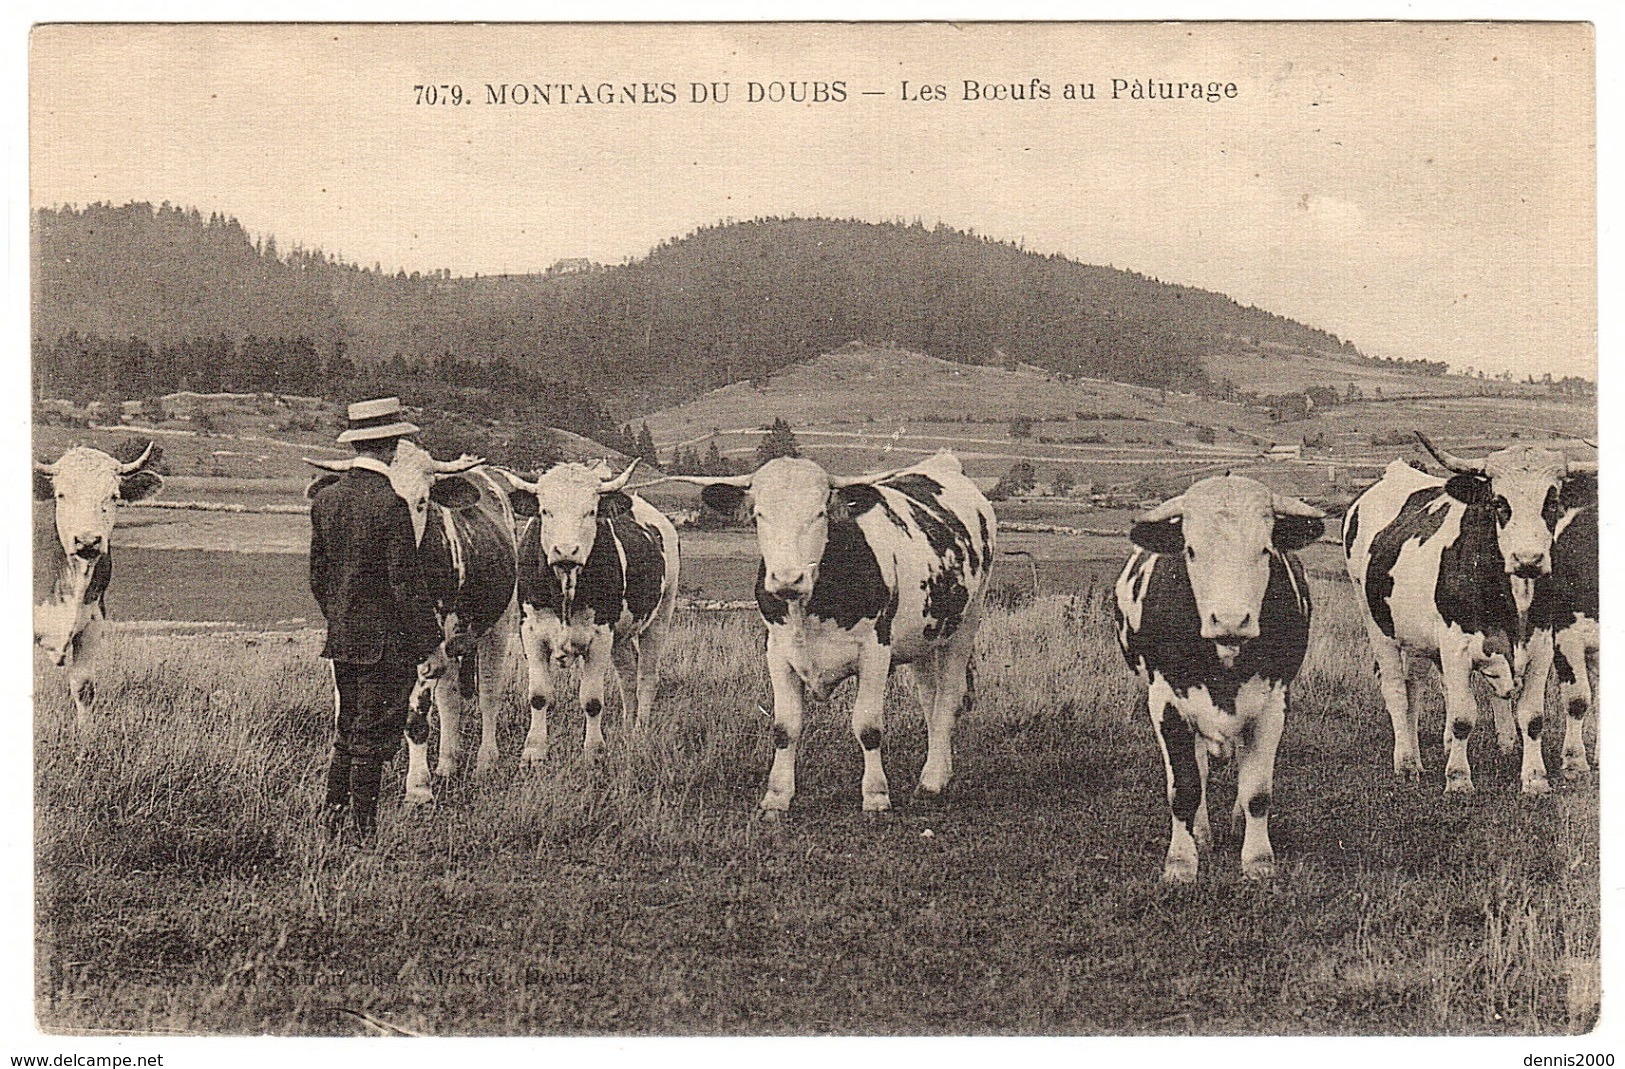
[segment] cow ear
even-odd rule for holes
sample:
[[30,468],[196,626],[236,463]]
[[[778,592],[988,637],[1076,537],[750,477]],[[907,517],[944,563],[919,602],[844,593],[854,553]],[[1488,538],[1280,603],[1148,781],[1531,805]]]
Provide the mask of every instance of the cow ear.
[[1283,551],[1298,551],[1317,541],[1324,535],[1324,519],[1294,515],[1279,515],[1275,517],[1272,540],[1275,549]]
[[339,480],[340,476],[334,472],[314,477],[305,489],[305,496],[309,499],[314,499],[320,491]]
[[480,501],[480,491],[471,481],[460,474],[440,476],[435,481],[430,491],[430,499],[443,507],[455,509],[463,509],[477,506]]
[[517,518],[529,518],[539,516],[539,505],[536,492],[518,487],[510,491],[509,498],[514,513]]
[[596,513],[598,521],[605,522],[621,518],[630,514],[632,510],[632,502],[629,496],[619,491],[600,494]]
[[162,477],[149,470],[140,470],[122,478],[120,482],[120,499],[126,503],[140,501],[156,493],[162,486]]
[[1184,544],[1181,521],[1178,516],[1166,520],[1135,522],[1132,526],[1129,535],[1131,542],[1137,546],[1150,552],[1160,554],[1176,554],[1182,551]]
[[1489,479],[1480,473],[1456,474],[1445,482],[1445,488],[1450,497],[1463,504],[1474,506],[1491,505],[1494,497]]
[[1560,492],[1560,503],[1565,510],[1593,507],[1597,504],[1598,494],[1597,472],[1578,472],[1569,474],[1562,482]]
[[36,470],[32,474],[32,492],[34,500],[51,500],[54,496],[54,487],[52,477]]
[[745,488],[723,483],[712,483],[704,486],[701,491],[701,499],[707,507],[724,516],[735,516],[739,513],[745,494]]
[[831,491],[826,507],[827,522],[833,524],[850,522],[852,518],[852,512],[843,490],[837,489]]

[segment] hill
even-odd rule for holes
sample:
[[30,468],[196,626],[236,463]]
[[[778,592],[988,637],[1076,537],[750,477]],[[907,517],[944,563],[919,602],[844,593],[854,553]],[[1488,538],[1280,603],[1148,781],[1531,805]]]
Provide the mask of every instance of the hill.
[[[1362,359],[1351,342],[1212,293],[1052,255],[1046,257],[950,228],[823,219],[761,219],[700,229],[623,266],[559,274],[455,278],[447,271],[390,274],[297,246],[283,253],[273,238],[254,240],[230,217],[170,205],[101,205],[36,211],[33,230],[33,329],[39,395],[56,396],[68,388],[133,397],[180,388],[318,393],[375,374],[456,382],[470,365],[495,364],[535,380],[521,393],[563,392],[624,419],[679,403],[734,382],[751,381],[860,338],[966,364],[1027,363],[1053,373],[1212,392],[1227,375],[1220,356],[1305,354],[1356,366]],[[446,363],[461,370],[455,375],[435,374]]]

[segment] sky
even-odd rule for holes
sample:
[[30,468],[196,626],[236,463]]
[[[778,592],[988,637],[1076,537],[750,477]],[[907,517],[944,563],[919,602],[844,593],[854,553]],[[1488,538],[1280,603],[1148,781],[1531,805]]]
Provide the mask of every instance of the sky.
[[[538,271],[567,256],[615,263],[719,219],[796,214],[939,222],[1071,257],[1210,289],[1333,332],[1374,355],[1443,359],[1457,368],[1596,377],[1594,39],[1584,24],[1172,24],[573,26],[47,26],[34,29],[30,50],[30,201],[36,206],[149,200],[233,214],[252,232],[387,268],[464,274]],[[491,104],[488,86],[553,84],[631,86],[670,85],[675,103]],[[1113,80],[1235,84],[1219,101],[1112,99]],[[749,83],[842,83],[845,99],[812,103],[749,101]],[[965,82],[1029,86],[1047,85],[1049,100],[965,100]],[[423,84],[461,86],[469,105],[417,103]],[[694,83],[729,82],[728,103],[691,103]],[[1063,100],[1066,84],[1093,84],[1095,100]],[[946,100],[916,99],[922,86],[942,86]]]

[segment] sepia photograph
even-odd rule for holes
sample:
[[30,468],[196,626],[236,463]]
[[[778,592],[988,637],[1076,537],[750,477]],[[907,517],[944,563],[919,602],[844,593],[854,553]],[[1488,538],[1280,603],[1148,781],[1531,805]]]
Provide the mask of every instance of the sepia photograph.
[[1599,713],[1597,28],[1584,21],[1437,22],[57,23],[27,28],[27,412],[32,464],[31,796],[31,1015],[44,1052],[90,1037],[1501,1036],[1507,1065],[1546,1050],[1605,1066],[1602,928]]

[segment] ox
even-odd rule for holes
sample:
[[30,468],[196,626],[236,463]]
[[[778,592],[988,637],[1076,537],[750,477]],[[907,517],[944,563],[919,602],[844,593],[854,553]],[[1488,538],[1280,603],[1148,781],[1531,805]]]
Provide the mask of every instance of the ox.
[[1198,875],[1198,851],[1211,843],[1207,798],[1209,756],[1235,754],[1239,781],[1230,825],[1234,835],[1246,822],[1240,860],[1244,877],[1266,880],[1276,872],[1269,828],[1275,758],[1289,706],[1289,685],[1300,669],[1307,649],[1311,610],[1309,590],[1296,552],[1323,534],[1325,514],[1297,499],[1275,494],[1256,480],[1228,475],[1203,480],[1134,521],[1129,537],[1136,546],[1115,585],[1118,642],[1127,664],[1148,684],[1148,709],[1163,752],[1172,832],[1162,875],[1166,882],[1191,882]]
[[[1560,453],[1534,447],[1506,448],[1479,460],[1465,460],[1438,448],[1418,432],[1421,444],[1454,474],[1448,480],[1432,476],[1396,459],[1381,479],[1358,497],[1345,516],[1342,536],[1350,576],[1358,589],[1377,674],[1394,730],[1393,764],[1396,775],[1415,780],[1422,771],[1417,739],[1417,693],[1405,661],[1412,655],[1431,656],[1440,671],[1445,697],[1445,792],[1473,790],[1467,743],[1479,716],[1469,676],[1475,667],[1485,675],[1499,704],[1517,697],[1515,731],[1523,740],[1521,790],[1532,795],[1550,791],[1540,740],[1545,687],[1519,687],[1525,677],[1544,681],[1552,659],[1552,552],[1554,531],[1564,511],[1560,503],[1571,474],[1595,469],[1595,465],[1570,464]],[[1512,735],[1512,719],[1497,709],[1506,736]]]
[[667,638],[677,593],[680,561],[677,532],[669,520],[646,501],[624,491],[636,465],[635,459],[620,475],[606,478],[598,470],[574,463],[557,464],[532,482],[510,474],[514,512],[526,519],[519,536],[518,587],[521,638],[529,675],[530,726],[521,761],[540,762],[547,751],[548,715],[556,696],[555,673],[577,659],[584,662],[578,694],[585,715],[584,752],[590,757],[601,751],[605,680],[611,662],[615,668],[625,721],[631,722],[652,708],[658,686],[660,654]]
[[49,504],[36,510],[35,545],[35,640],[58,667],[66,667],[79,726],[86,726],[95,695],[94,664],[106,615],[106,592],[112,576],[111,538],[116,516],[116,501],[133,502],[148,497],[162,486],[161,476],[147,469],[154,453],[151,442],[137,459],[126,463],[89,446],[70,449],[54,464],[34,462],[33,497]]
[[963,473],[958,459],[946,450],[914,466],[889,473],[848,478],[831,476],[811,460],[784,458],[769,461],[752,474],[725,478],[676,477],[701,486],[706,505],[727,514],[742,513],[754,519],[762,559],[754,592],[768,629],[767,660],[773,693],[775,754],[761,806],[763,818],[774,819],[791,805],[806,689],[822,700],[847,676],[859,677],[850,725],[863,751],[862,806],[867,813],[890,809],[889,788],[881,757],[884,693],[892,667],[908,663],[928,729],[928,753],[916,793],[927,798],[942,793],[953,775],[952,732],[962,704],[968,707],[972,690],[971,656],[994,552],[996,520],[989,502]]
[[[1558,677],[1560,702],[1566,714],[1562,769],[1565,779],[1578,779],[1590,771],[1583,736],[1585,719],[1593,707],[1599,642],[1598,519],[1596,476],[1572,465],[1573,471],[1562,484],[1558,500],[1562,513],[1555,527],[1550,574],[1552,645],[1551,667]],[[1515,726],[1506,714],[1507,702],[1496,702],[1498,738],[1504,751],[1512,750]],[[1523,687],[1533,695],[1544,696],[1547,680],[1538,662],[1532,661]]]
[[[410,509],[421,567],[444,629],[445,641],[419,668],[419,678],[412,695],[407,726],[408,764],[405,800],[416,805],[434,800],[426,752],[431,720],[437,718],[441,729],[435,775],[448,778],[458,771],[462,700],[476,696],[481,716],[481,741],[476,760],[476,773],[487,774],[497,761],[496,726],[503,692],[514,664],[516,549],[508,483],[472,456],[441,462],[407,439],[400,442],[390,467],[390,484]],[[306,461],[332,474],[317,477],[306,490],[310,498],[351,466],[352,461]]]

